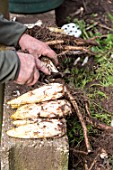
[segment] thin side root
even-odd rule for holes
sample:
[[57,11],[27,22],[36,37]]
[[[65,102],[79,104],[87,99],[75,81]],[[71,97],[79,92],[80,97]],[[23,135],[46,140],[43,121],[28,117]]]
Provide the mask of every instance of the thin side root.
[[71,94],[68,88],[65,86],[65,90],[66,94],[70,101],[73,107],[74,108],[79,119],[83,129],[84,137],[86,145],[86,146],[88,153],[92,152],[92,149],[88,139],[88,131],[86,125],[86,124],[82,115],[75,100],[73,96]]
[[64,40],[54,40],[50,41],[47,41],[46,44],[49,45],[53,45],[60,44],[64,43]]
[[106,131],[113,133],[113,127],[105,124],[99,121],[92,117],[91,116],[90,112],[87,105],[86,103],[85,108],[87,112],[88,117],[87,115],[86,117],[86,121],[90,124],[92,124],[95,128]]

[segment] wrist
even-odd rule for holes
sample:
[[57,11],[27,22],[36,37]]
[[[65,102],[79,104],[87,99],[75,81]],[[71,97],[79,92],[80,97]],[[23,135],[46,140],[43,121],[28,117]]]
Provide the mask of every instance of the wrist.
[[20,47],[24,50],[25,50],[25,45],[27,40],[29,36],[29,34],[28,36],[25,32],[20,38],[19,42],[18,43]]

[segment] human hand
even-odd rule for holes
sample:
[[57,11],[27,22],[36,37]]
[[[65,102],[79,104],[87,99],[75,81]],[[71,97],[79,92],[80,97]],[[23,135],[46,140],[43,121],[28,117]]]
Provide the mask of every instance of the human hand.
[[42,55],[51,58],[56,65],[58,64],[58,61],[56,53],[45,43],[34,38],[29,35],[25,34],[23,34],[20,39],[19,42],[19,44],[22,50],[24,51],[26,50],[35,57],[38,58]]
[[35,84],[38,80],[40,75],[39,76],[39,71],[37,70],[40,70],[46,74],[50,74],[49,70],[48,70],[38,58],[36,59],[30,54],[23,53],[19,52],[17,52],[18,58],[19,56],[20,63],[20,67],[19,74],[17,80],[15,80],[15,83],[20,84],[25,84],[29,86],[31,86]]

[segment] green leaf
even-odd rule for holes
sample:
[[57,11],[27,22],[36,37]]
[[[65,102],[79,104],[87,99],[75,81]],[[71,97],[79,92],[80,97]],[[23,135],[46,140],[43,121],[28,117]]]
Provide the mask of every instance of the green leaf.
[[101,96],[106,98],[106,94],[105,93],[101,91],[97,91],[97,94]]
[[108,82],[112,84],[113,84],[113,76],[110,76],[110,74],[107,78]]

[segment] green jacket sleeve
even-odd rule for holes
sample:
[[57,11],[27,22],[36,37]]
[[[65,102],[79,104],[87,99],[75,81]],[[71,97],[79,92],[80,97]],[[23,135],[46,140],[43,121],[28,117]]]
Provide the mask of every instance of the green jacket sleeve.
[[6,20],[4,17],[3,19],[3,15],[0,15],[0,43],[6,45],[10,46],[14,46],[16,47],[21,36],[25,31],[26,30],[26,26],[20,23]]
[[[3,83],[11,80],[15,80],[17,79],[20,67],[20,62],[18,57],[15,51],[8,50],[6,51],[0,51],[0,83]],[[24,25],[17,22],[12,22],[5,19],[4,19],[3,15],[0,15],[0,44],[2,44],[10,46],[15,46],[15,48],[18,44],[18,42],[22,34],[25,32],[26,28]]]
[[20,62],[18,57],[15,51],[8,50],[6,51],[1,51],[0,54],[0,83],[4,83],[5,81],[5,83],[11,80],[15,80],[17,79],[20,65]]

